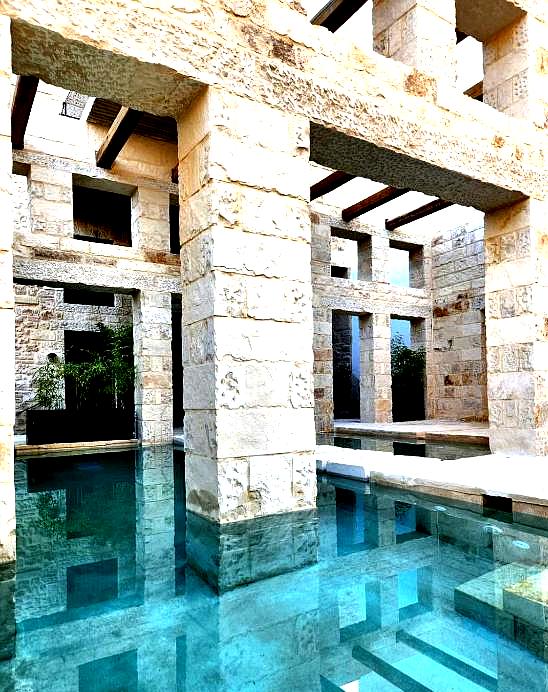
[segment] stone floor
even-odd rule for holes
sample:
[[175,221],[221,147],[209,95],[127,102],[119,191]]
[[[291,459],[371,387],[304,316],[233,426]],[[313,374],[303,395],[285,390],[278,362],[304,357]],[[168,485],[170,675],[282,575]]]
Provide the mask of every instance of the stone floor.
[[349,433],[412,439],[439,440],[443,439],[449,441],[488,443],[488,422],[471,422],[436,420],[428,420],[386,423],[364,423],[357,420],[335,419],[335,433]]

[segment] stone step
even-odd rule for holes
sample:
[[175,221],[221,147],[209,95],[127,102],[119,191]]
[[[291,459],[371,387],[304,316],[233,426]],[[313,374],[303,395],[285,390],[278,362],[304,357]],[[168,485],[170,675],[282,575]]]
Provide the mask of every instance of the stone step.
[[397,631],[397,641],[403,643],[436,662],[482,687],[493,692],[497,691],[497,677],[484,667],[469,658],[460,654],[457,655],[455,651],[449,647],[442,645],[435,645],[424,639],[410,634],[404,630]]
[[356,645],[353,650],[354,658],[405,692],[483,692],[495,689],[492,678],[489,679],[488,687],[470,679],[471,671],[467,669],[467,675],[461,674],[453,668],[457,665],[451,656],[453,666],[446,665],[449,659],[445,658],[445,664],[422,652],[418,652],[415,648],[401,642],[390,647],[379,650],[374,653]]
[[457,612],[494,630],[509,639],[516,641],[544,660],[548,660],[548,604],[546,594],[546,583],[548,570],[543,570],[540,565],[533,566],[516,563],[510,563],[469,581],[454,589],[454,605]]

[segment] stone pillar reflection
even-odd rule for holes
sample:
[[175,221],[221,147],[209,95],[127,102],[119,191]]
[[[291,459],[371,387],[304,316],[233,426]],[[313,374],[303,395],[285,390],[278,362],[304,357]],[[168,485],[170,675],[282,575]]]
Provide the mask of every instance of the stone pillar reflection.
[[144,448],[137,454],[136,475],[136,552],[137,576],[143,580],[145,604],[150,600],[164,600],[175,596],[174,502],[173,451],[171,447],[152,446]]
[[0,569],[5,573],[13,568],[9,565],[15,560],[15,509],[13,432],[15,419],[15,384],[14,380],[15,364],[15,335],[13,278],[12,259],[13,227],[11,189],[11,174],[12,166],[10,105],[11,50],[10,21],[8,17],[0,16],[0,93],[5,96],[0,101],[0,206],[2,213],[0,240],[0,440]]
[[309,139],[307,120],[211,87],[203,91],[179,119],[179,155],[181,258],[183,293],[183,342],[187,509],[221,523],[314,507],[315,501],[314,425],[312,387],[312,313],[310,272],[302,269],[310,264],[310,219],[308,209],[308,161]]

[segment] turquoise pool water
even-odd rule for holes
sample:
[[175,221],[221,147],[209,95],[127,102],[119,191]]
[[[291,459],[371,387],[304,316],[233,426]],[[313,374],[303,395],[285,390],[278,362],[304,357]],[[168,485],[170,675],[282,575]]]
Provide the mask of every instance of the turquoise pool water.
[[[248,523],[243,533],[220,536],[230,547],[237,544],[229,570],[245,568],[258,577],[265,568],[283,571],[296,566],[296,557],[317,550],[317,564],[249,584],[219,596],[186,564],[201,530],[186,532],[196,519],[186,513],[184,502],[184,456],[170,447],[134,453],[95,454],[16,461],[18,552],[15,585],[6,578],[0,584],[0,651],[15,650],[15,658],[0,663],[0,689],[29,692],[220,691],[306,692],[437,691],[547,692],[548,687],[546,610],[541,601],[547,590],[548,526],[545,521],[437,500],[341,480],[318,478],[318,510],[305,520],[307,541],[299,541],[294,519],[279,517],[274,524]],[[15,609],[10,609],[10,587],[15,589]]]
[[447,460],[486,455],[490,454],[489,446],[485,444],[473,444],[449,441],[423,441],[383,436],[340,434],[333,435],[323,434],[317,434],[317,443],[355,449],[382,451],[405,456],[419,456]]

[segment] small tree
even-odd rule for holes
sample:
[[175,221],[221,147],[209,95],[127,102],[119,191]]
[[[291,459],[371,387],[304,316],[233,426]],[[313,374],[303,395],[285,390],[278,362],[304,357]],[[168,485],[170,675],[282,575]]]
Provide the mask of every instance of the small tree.
[[412,349],[406,346],[401,335],[395,335],[391,341],[392,398],[393,408],[393,420],[398,421],[423,419],[425,415],[424,400],[424,382],[426,355],[424,349]]

